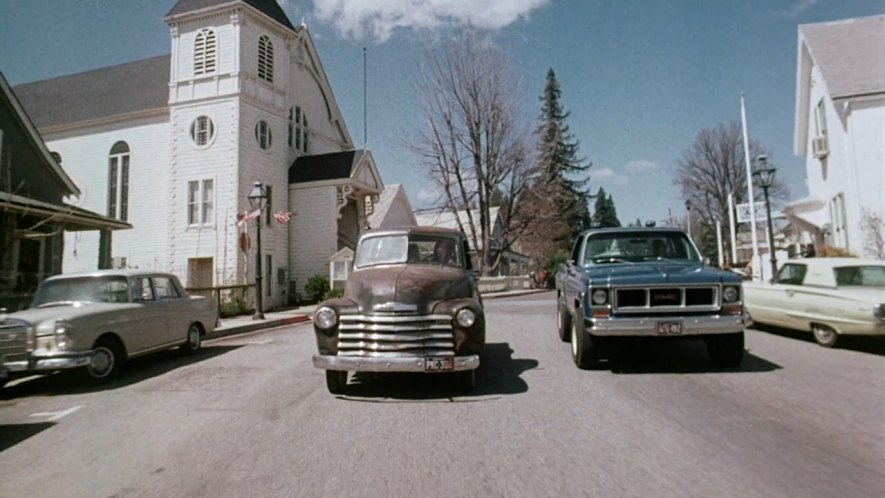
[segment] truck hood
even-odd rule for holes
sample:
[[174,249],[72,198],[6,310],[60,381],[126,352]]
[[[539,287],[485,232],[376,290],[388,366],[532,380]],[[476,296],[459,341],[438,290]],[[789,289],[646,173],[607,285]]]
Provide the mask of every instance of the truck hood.
[[130,303],[100,303],[77,302],[69,304],[63,304],[30,308],[7,315],[11,318],[15,318],[23,320],[35,325],[48,320],[56,320],[60,319],[73,320],[86,316],[90,316],[112,311],[117,312],[128,309],[133,309],[141,305]]
[[360,313],[369,314],[374,312],[413,311],[419,314],[429,314],[438,302],[449,299],[473,296],[473,276],[459,269],[433,265],[398,265],[365,269],[354,272],[348,280],[345,291],[345,296],[358,304]]
[[683,285],[722,283],[741,284],[741,278],[734,273],[706,266],[699,263],[672,261],[651,261],[631,264],[614,264],[598,265],[582,268],[593,285],[610,285],[615,286],[638,285],[664,285],[668,284]]

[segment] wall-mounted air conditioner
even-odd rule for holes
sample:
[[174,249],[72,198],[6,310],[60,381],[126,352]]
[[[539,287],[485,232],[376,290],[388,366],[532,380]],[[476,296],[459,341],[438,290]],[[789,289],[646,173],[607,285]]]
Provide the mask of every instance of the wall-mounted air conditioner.
[[812,146],[813,154],[815,158],[821,159],[827,156],[829,152],[828,145],[828,141],[826,136],[820,136],[812,139]]

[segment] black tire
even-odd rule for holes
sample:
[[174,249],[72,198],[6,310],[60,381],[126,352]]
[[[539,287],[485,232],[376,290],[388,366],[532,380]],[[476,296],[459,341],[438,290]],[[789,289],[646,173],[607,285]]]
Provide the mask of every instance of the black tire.
[[476,380],[475,370],[471,369],[457,372],[455,374],[456,386],[460,392],[466,393],[471,391],[475,388]]
[[839,335],[832,328],[822,325],[816,324],[812,326],[812,330],[815,341],[821,346],[831,348],[835,347],[840,341]]
[[198,323],[191,323],[188,328],[186,342],[180,346],[182,352],[188,355],[192,355],[196,353],[201,349],[202,341],[202,329]]
[[125,359],[125,352],[118,340],[111,338],[102,338],[97,341],[93,348],[93,354],[91,362],[85,369],[89,380],[98,384],[108,382],[115,377],[119,372]]
[[741,364],[744,354],[744,332],[736,333],[716,335],[707,337],[705,341],[707,352],[714,364],[724,368],[736,368]]
[[586,370],[596,367],[600,358],[600,350],[599,345],[595,343],[589,333],[583,330],[579,330],[576,323],[576,320],[572,319],[571,328],[571,347],[572,357],[575,364],[579,369]]
[[339,395],[344,393],[347,384],[348,372],[345,371],[325,370],[326,378],[326,383],[328,391],[332,394]]
[[562,303],[557,302],[557,325],[559,338],[564,342],[569,342],[571,337],[572,321],[571,315],[567,309],[563,309]]

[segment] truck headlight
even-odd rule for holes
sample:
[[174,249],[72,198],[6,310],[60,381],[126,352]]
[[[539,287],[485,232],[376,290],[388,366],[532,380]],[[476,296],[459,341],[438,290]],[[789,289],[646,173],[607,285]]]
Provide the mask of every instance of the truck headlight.
[[333,309],[324,306],[316,310],[314,317],[314,322],[320,329],[330,329],[337,324],[337,313]]
[[463,308],[457,312],[455,322],[461,327],[465,328],[470,327],[475,323],[476,319],[476,315],[471,309],[467,308]]
[[728,286],[723,289],[723,302],[734,302],[739,300],[740,294],[739,288],[734,286]]
[[597,289],[593,291],[591,296],[593,304],[598,305],[602,305],[606,303],[608,299],[608,292],[604,289]]

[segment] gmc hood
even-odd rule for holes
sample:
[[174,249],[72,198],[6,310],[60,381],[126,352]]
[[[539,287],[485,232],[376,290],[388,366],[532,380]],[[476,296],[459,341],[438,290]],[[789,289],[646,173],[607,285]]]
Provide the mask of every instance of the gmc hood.
[[654,261],[631,264],[615,264],[597,265],[583,268],[593,285],[627,286],[632,285],[666,285],[670,284],[685,285],[722,283],[741,284],[741,279],[737,274],[715,268],[709,267],[699,263],[679,262]]
[[437,303],[448,299],[473,297],[472,276],[459,269],[432,265],[398,265],[359,270],[351,274],[346,286],[344,297],[356,302],[361,314],[370,314],[374,312],[414,311],[420,314],[429,314]]

